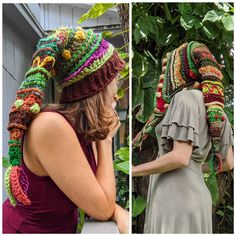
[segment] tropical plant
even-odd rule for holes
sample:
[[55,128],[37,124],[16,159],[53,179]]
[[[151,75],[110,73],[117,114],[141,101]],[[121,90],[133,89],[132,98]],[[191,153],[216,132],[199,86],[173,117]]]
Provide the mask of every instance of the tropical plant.
[[[225,3],[134,3],[132,6],[132,48],[133,52],[132,65],[132,100],[133,122],[133,137],[138,133],[152,113],[155,106],[155,102],[156,88],[161,70],[161,60],[165,54],[185,42],[193,41],[198,41],[207,45],[219,63],[224,65],[223,71],[225,91],[225,111],[233,128],[233,57],[234,53],[233,44],[233,18],[234,10],[233,3]],[[213,220],[219,216],[219,208],[223,197],[227,191],[232,195],[232,174],[225,174],[221,174],[217,177],[218,185],[215,177],[210,175],[206,176],[206,182],[212,195],[212,198],[214,203]],[[144,142],[141,153],[138,149],[133,151],[133,163],[140,163],[152,160],[157,157],[157,150],[154,139],[151,137]],[[147,178],[136,178],[134,181],[134,194],[137,196],[141,195],[146,197],[148,184]],[[143,227],[144,215],[142,214],[135,219],[134,232],[142,232]],[[218,228],[216,219],[214,222],[214,232],[220,232],[223,224]],[[218,187],[227,182],[228,189]],[[224,232],[231,232],[233,228],[232,225]]]

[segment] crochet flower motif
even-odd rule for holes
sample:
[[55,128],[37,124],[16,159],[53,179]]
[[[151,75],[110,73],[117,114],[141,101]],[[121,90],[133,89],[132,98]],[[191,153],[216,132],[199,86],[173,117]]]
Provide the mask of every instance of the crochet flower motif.
[[71,54],[69,50],[65,49],[62,54],[62,57],[67,60],[69,60],[71,58]]
[[79,31],[75,32],[74,38],[78,40],[80,42],[85,40],[85,33],[81,30],[77,30]]

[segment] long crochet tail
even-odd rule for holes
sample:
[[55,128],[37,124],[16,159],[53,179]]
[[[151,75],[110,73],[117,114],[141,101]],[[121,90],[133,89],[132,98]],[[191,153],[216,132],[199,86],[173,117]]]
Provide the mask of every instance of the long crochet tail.
[[135,137],[132,141],[132,148],[134,149],[140,147],[145,139],[147,139],[147,138],[151,132],[155,127],[161,120],[162,119],[164,114],[159,112],[155,113],[153,113],[148,120],[145,125],[142,129]]

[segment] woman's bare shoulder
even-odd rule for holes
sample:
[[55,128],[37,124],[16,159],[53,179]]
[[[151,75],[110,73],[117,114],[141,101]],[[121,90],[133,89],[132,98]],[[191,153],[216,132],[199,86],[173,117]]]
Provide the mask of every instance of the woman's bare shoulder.
[[[31,124],[29,132],[37,134],[37,136],[44,136],[47,138],[48,136],[53,137],[51,136],[58,137],[56,136],[59,135],[65,135],[68,133],[74,133],[74,131],[70,125],[65,118],[61,115],[55,112],[41,112],[36,116]],[[61,137],[59,136],[58,136],[59,139]]]

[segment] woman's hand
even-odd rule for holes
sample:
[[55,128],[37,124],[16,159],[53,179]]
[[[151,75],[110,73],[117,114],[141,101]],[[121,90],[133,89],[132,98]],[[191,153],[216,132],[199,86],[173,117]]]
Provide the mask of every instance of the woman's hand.
[[110,132],[109,132],[107,137],[109,138],[113,138],[117,132],[121,124],[119,118],[119,117],[117,113],[114,109],[111,110],[112,114],[112,120],[111,120],[112,122],[109,128],[110,128]]
[[120,233],[128,234],[129,232],[129,222],[130,224],[129,212],[121,207],[117,204],[115,205],[115,209],[112,219],[113,220],[116,222]]

